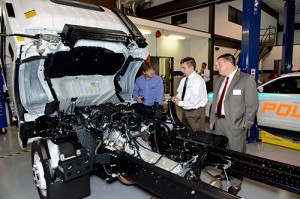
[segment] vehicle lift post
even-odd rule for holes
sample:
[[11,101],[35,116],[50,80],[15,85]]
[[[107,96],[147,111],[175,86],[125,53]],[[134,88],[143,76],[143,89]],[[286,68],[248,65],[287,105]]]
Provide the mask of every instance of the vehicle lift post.
[[3,92],[4,88],[4,80],[3,71],[1,71],[0,78],[0,127],[1,131],[0,129],[1,134],[7,133],[6,132],[7,125],[6,108],[4,98]]
[[293,55],[294,34],[294,30],[295,12],[295,0],[286,0],[285,2],[284,15],[285,19],[284,24],[284,29],[282,42],[283,46],[282,53],[282,63],[281,74],[290,73],[292,68],[291,65],[292,65]]
[[[241,52],[239,56],[238,64],[242,72],[248,73],[254,76],[256,83],[258,80],[258,66],[259,60],[260,38],[260,29],[261,7],[261,0],[243,0],[243,5],[242,28],[242,43]],[[251,143],[259,140],[259,132],[256,120],[253,126],[248,134],[247,139],[247,143]]]

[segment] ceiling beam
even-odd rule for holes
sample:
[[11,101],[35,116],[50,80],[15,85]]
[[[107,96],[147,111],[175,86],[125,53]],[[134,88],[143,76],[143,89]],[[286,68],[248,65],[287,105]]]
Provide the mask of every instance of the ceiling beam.
[[[294,26],[294,30],[300,30],[300,23],[295,23]],[[278,32],[283,32],[284,25],[278,25]]]
[[212,4],[221,3],[232,1],[233,0],[174,0],[169,2],[145,9],[141,9],[137,14],[139,16],[145,18],[151,19],[155,19],[180,13],[190,11],[188,10],[198,9],[204,7],[206,7]]
[[263,2],[261,2],[261,10],[265,12],[273,17],[277,19],[279,18],[279,15],[277,11],[276,11],[272,8]]

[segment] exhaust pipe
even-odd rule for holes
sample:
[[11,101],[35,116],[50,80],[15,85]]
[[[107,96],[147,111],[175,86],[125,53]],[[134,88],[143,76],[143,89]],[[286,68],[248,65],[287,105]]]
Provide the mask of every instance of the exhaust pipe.
[[201,181],[211,185],[217,188],[222,189],[222,182],[218,179],[212,175],[204,169],[202,169],[201,172],[200,179]]

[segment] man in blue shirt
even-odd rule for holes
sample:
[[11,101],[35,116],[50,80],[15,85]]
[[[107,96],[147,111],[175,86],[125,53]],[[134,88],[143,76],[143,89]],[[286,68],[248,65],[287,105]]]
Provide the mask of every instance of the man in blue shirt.
[[156,75],[155,76],[155,72],[153,68],[149,63],[145,61],[142,65],[142,71],[143,75],[137,78],[134,86],[133,93],[133,99],[137,101],[138,104],[142,107],[150,110],[156,101],[161,107],[163,103],[163,96],[164,92],[163,87],[163,82],[162,78]]

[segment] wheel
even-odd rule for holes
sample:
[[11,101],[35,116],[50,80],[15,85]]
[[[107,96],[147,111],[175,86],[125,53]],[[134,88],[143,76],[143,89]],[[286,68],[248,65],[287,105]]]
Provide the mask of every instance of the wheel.
[[32,143],[31,155],[32,163],[32,168],[34,179],[39,195],[41,199],[48,199],[50,198],[49,193],[49,186],[52,181],[51,175],[50,168],[47,161],[49,158],[45,149],[45,147],[40,140],[37,140]]

